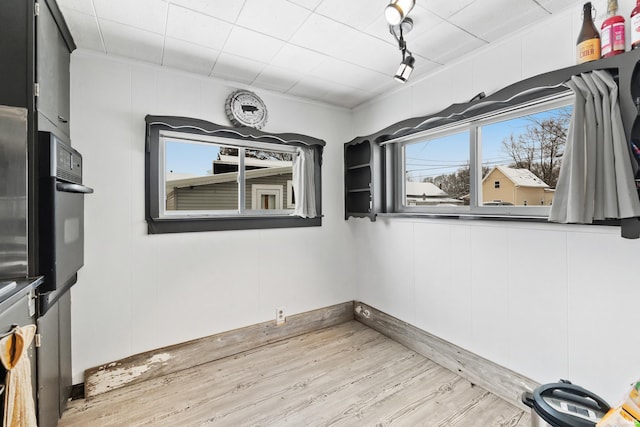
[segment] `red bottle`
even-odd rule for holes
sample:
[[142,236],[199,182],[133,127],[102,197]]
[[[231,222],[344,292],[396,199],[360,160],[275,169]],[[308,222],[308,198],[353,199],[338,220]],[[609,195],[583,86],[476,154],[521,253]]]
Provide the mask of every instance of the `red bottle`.
[[617,0],[608,0],[608,17],[603,23],[601,29],[601,54],[602,58],[605,58],[625,52],[625,21],[623,17],[617,14],[618,4]]
[[640,0],[637,0],[635,8],[632,11],[630,16],[631,32],[631,40],[632,44],[631,45],[632,49],[640,47]]

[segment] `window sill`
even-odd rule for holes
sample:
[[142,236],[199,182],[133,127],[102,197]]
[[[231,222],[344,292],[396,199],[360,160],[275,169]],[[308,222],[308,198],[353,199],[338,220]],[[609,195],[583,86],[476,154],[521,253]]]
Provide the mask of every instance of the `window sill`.
[[[556,224],[548,221],[548,216],[534,216],[506,214],[489,214],[467,213],[438,213],[412,212],[410,213],[378,213],[377,216],[384,218],[412,218],[435,219],[479,220],[486,221],[526,222]],[[606,220],[604,221],[596,221],[592,224],[579,224],[582,225],[591,225],[620,226],[621,220]],[[570,224],[562,224],[565,225],[572,225]]]
[[322,217],[310,218],[305,218],[290,216],[286,216],[247,216],[192,218],[165,218],[161,219],[147,218],[148,230],[148,234],[158,234],[211,231],[239,230],[244,229],[263,229],[308,227],[322,226]]

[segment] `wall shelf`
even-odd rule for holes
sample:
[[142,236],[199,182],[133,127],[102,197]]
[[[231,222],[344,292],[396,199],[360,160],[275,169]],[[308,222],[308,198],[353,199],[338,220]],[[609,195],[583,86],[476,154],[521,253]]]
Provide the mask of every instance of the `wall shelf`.
[[375,221],[376,210],[374,208],[382,201],[381,185],[375,180],[382,176],[380,157],[380,147],[365,139],[358,139],[344,145],[345,167],[345,219],[351,216],[356,217],[367,217]]

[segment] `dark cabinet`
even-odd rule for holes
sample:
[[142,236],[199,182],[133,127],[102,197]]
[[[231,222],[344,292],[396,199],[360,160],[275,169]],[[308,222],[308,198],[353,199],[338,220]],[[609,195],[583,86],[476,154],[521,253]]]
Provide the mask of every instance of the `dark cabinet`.
[[4,0],[0,12],[0,74],[2,78],[0,85],[0,105],[23,107],[29,109],[30,121],[30,129],[32,137],[39,129],[53,132],[61,138],[69,139],[69,119],[70,77],[69,70],[70,54],[76,47],[63,17],[55,0]]
[[36,37],[37,43],[36,60],[37,101],[36,106],[39,113],[39,130],[52,131],[57,134],[51,127],[58,128],[68,139],[69,133],[70,101],[69,103],[70,89],[69,69],[70,59],[70,48],[65,40],[56,20],[50,2],[46,2],[38,8],[39,10],[36,20]]
[[38,411],[39,427],[55,427],[65,408],[72,388],[71,363],[70,309],[71,305],[70,293],[66,292],[58,300],[45,314],[38,318],[37,324],[40,337],[40,346],[37,352],[38,373],[37,377],[38,389]]
[[365,217],[374,220],[382,205],[382,186],[380,180],[382,176],[381,172],[382,164],[381,158],[382,148],[366,139],[357,139],[346,144],[344,151],[344,169],[345,183],[344,187],[345,197],[345,219],[351,217]]
[[[11,294],[4,294],[0,300],[0,336],[5,336],[13,332],[15,326],[24,327],[28,325],[36,324],[36,303],[35,295],[36,289],[42,282],[42,278],[35,279],[26,279],[16,280],[17,284],[16,291]],[[36,374],[37,370],[36,361],[36,348],[39,337],[36,335],[28,347],[26,354],[28,358],[31,372],[31,384],[34,402],[37,407],[37,391]],[[2,363],[0,365],[0,383],[4,387],[6,383],[7,371]],[[0,420],[4,415],[4,405],[0,403]],[[3,393],[2,397],[3,401],[5,397]]]

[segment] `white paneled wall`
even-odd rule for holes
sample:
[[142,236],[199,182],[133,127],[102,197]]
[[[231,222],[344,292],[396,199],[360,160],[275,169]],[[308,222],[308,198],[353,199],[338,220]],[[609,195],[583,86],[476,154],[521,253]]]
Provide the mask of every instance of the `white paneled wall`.
[[[640,378],[639,353],[636,306],[640,298],[640,286],[635,272],[640,242],[622,239],[618,227],[563,226],[554,224],[422,219],[379,218],[376,222],[349,219],[356,246],[359,277],[356,298],[386,312],[542,383],[554,382],[561,378],[567,378],[602,395],[612,403],[616,403],[632,381]],[[398,120],[436,112],[454,103],[465,102],[481,90],[489,94],[519,80],[575,63],[575,41],[581,21],[579,9],[560,13],[512,37],[494,43],[424,79],[413,81],[401,89],[355,110],[353,136],[370,134]],[[628,16],[633,2],[620,2],[622,15]],[[595,1],[599,14],[599,26],[607,3]]]
[[73,54],[71,67],[72,143],[84,156],[84,181],[96,191],[86,198],[85,264],[72,291],[74,382],[81,382],[84,369],[144,351],[276,318],[275,307],[285,306],[289,315],[351,300],[355,293],[348,224],[343,219],[342,186],[342,146],[349,124],[350,111],[263,91],[259,92],[271,112],[266,131],[302,133],[327,140],[323,158],[323,226],[310,228],[148,235],[144,218],[144,184],[145,114],[190,116],[222,124],[229,123],[224,114],[224,98],[236,88],[223,82],[103,55],[79,51]]
[[620,239],[618,228],[472,221],[387,219],[372,223],[362,219],[350,220],[356,244],[358,271],[357,299],[542,383],[566,378],[591,389],[613,402],[620,398],[630,382],[640,376],[640,369],[634,356],[640,352],[640,343],[634,330],[636,323],[635,306],[640,299],[640,293],[633,267],[639,242]]

